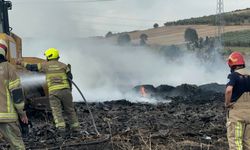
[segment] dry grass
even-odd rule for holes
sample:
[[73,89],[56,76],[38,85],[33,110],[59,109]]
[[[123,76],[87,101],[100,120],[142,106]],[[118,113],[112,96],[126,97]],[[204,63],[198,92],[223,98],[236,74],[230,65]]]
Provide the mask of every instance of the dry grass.
[[[148,35],[148,44],[163,45],[168,45],[185,43],[184,37],[184,33],[186,29],[186,28],[190,27],[196,29],[198,33],[199,37],[206,37],[206,36],[210,37],[214,37],[216,34],[217,28],[216,26],[204,25],[180,25],[176,26],[165,26],[154,29],[143,30],[141,31],[137,31],[129,33],[134,44],[135,43],[139,43],[139,38],[142,33],[144,33]],[[233,26],[225,26],[225,32],[230,32],[246,30],[250,30],[250,25],[235,25]]]
[[230,49],[232,51],[239,51],[247,55],[250,55],[250,47],[225,47],[225,50],[229,50]]

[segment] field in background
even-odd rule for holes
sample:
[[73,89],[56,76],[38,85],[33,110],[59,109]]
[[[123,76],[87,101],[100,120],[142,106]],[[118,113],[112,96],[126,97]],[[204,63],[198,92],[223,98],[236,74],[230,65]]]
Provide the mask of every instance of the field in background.
[[225,46],[238,47],[250,47],[250,30],[245,30],[247,31],[240,31],[232,32],[228,32],[224,34],[223,33],[223,38],[224,44]]
[[238,51],[243,52],[245,54],[250,55],[250,47],[225,47],[225,50]]
[[[196,29],[199,37],[201,37],[205,38],[206,36],[211,37],[217,36],[216,35],[217,26],[203,25],[178,25],[176,26],[165,26],[157,28],[139,31],[128,32],[132,40],[132,42],[138,44],[140,40],[140,36],[143,32],[144,33],[148,35],[148,39],[147,43],[149,44],[156,45],[171,45],[175,44],[176,45],[180,44],[185,43],[184,34],[184,33],[187,28],[192,28]],[[225,33],[228,32],[233,32],[237,31],[250,30],[250,25],[235,25],[231,26],[225,26]]]

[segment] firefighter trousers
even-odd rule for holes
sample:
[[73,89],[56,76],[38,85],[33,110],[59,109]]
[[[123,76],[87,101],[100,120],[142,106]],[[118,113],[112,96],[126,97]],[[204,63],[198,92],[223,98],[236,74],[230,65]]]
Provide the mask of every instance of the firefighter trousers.
[[250,94],[248,93],[244,93],[237,101],[233,106],[233,107],[228,110],[227,125],[227,136],[230,150],[250,150]]
[[[71,129],[75,129],[79,128],[79,123],[78,118],[76,114],[76,112],[74,108],[73,100],[72,96],[71,91],[70,89],[60,89],[62,90],[57,90],[52,92],[49,94],[49,98],[50,106],[52,110],[52,113],[55,125],[58,128],[65,128],[66,126],[65,119],[66,119],[70,122],[68,122]],[[63,117],[64,115],[65,117],[65,118]]]
[[22,138],[21,132],[19,126],[18,128],[18,124],[16,122],[13,122],[9,123],[0,123],[0,132],[5,140],[10,144],[10,146],[11,150],[25,150],[25,146],[23,141]]

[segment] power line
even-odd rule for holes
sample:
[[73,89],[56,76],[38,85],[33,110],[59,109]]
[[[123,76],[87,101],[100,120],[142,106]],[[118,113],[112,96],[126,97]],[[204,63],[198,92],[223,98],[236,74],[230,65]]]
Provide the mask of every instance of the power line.
[[84,20],[77,23],[83,24],[82,23],[87,25],[88,24],[97,24],[110,26],[123,27],[129,27],[144,28],[148,26],[149,25],[141,25],[143,26],[135,24],[134,25],[132,24],[127,24],[121,23],[114,21],[104,22],[106,21],[84,21]]
[[[80,0],[64,1],[55,0],[47,1],[49,0],[43,1],[37,1],[33,0],[35,1],[18,1],[12,4],[15,4],[13,5],[18,4],[25,4],[30,3],[28,4],[33,4],[33,5],[38,3],[41,4],[56,3],[56,4],[73,3],[83,3],[100,2],[104,2],[115,1],[119,1],[117,0],[86,0],[82,1]],[[93,17],[103,18],[110,19],[114,19],[125,20],[141,22],[153,22],[151,23],[160,22],[166,22],[166,20],[149,19],[139,18],[124,17],[112,16],[104,16],[88,14],[84,14],[82,15]]]
[[[104,16],[89,14],[83,14],[84,16],[95,17],[101,18],[112,19],[127,20],[131,21],[144,22],[153,22],[151,23],[160,22],[166,22],[166,20],[149,19],[139,18],[124,17],[112,16]],[[79,3],[94,2],[99,2],[112,1],[116,1],[114,0],[91,0],[89,1],[62,1],[65,2],[73,3],[75,2]],[[40,4],[40,2],[42,3],[46,2],[44,3],[48,3],[52,2],[53,4],[53,1],[38,1]],[[21,4],[24,3],[22,4],[26,3],[30,3],[28,2],[16,2]],[[55,2],[58,3],[58,1],[54,1],[55,4]],[[35,1],[31,1],[33,2]],[[36,3],[32,3],[34,4]]]
[[151,19],[137,18],[124,17],[112,16],[102,16],[98,15],[86,14],[82,14],[85,16],[95,17],[100,18],[98,17],[102,18],[113,19],[128,20],[131,21],[131,20],[135,21],[146,22],[153,22],[151,23],[158,22],[166,22],[166,20],[155,20]]

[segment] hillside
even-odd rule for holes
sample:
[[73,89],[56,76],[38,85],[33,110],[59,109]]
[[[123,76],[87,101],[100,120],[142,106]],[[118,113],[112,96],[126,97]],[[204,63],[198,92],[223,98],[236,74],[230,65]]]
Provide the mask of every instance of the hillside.
[[[173,22],[169,22],[165,23],[165,26],[144,30],[140,30],[128,32],[125,33],[128,33],[131,39],[133,44],[137,44],[136,45],[140,43],[140,38],[141,34],[146,34],[147,36],[147,44],[152,45],[176,45],[185,43],[184,34],[184,33],[187,28],[192,28],[197,30],[198,36],[203,38],[208,37],[215,37],[217,34],[217,27],[215,24],[215,15],[209,15],[211,16],[207,16],[195,18],[181,20]],[[250,8],[245,9],[233,11],[234,12],[228,12],[224,14],[225,22],[225,24],[224,33],[231,32],[236,32],[241,31],[250,30]],[[121,33],[113,34],[111,32],[110,39],[114,42],[116,42],[117,38]],[[228,39],[228,34],[227,37]]]
[[[147,43],[149,44],[158,45],[165,45],[180,44],[185,43],[184,34],[185,30],[190,27],[196,29],[199,36],[200,37],[204,37],[209,36],[207,37],[212,37],[216,36],[216,32],[217,28],[216,26],[206,25],[176,25],[174,26],[165,26],[153,29],[151,29],[139,31],[130,32],[129,34],[131,38],[133,43],[138,44],[140,40],[140,36],[143,32],[144,33],[148,35],[148,39]],[[225,26],[225,32],[232,32],[237,31],[250,30],[250,25],[232,25],[230,26]]]
[[[250,8],[247,8],[247,9],[232,11],[234,12],[229,12],[222,14],[224,15],[223,19],[224,18],[225,25],[237,25],[250,24]],[[211,16],[206,16],[194,18],[187,19],[170,22],[167,22],[163,25],[167,26],[172,25],[187,25],[191,24],[202,25],[208,24],[211,25],[216,25],[216,15],[209,15]]]

